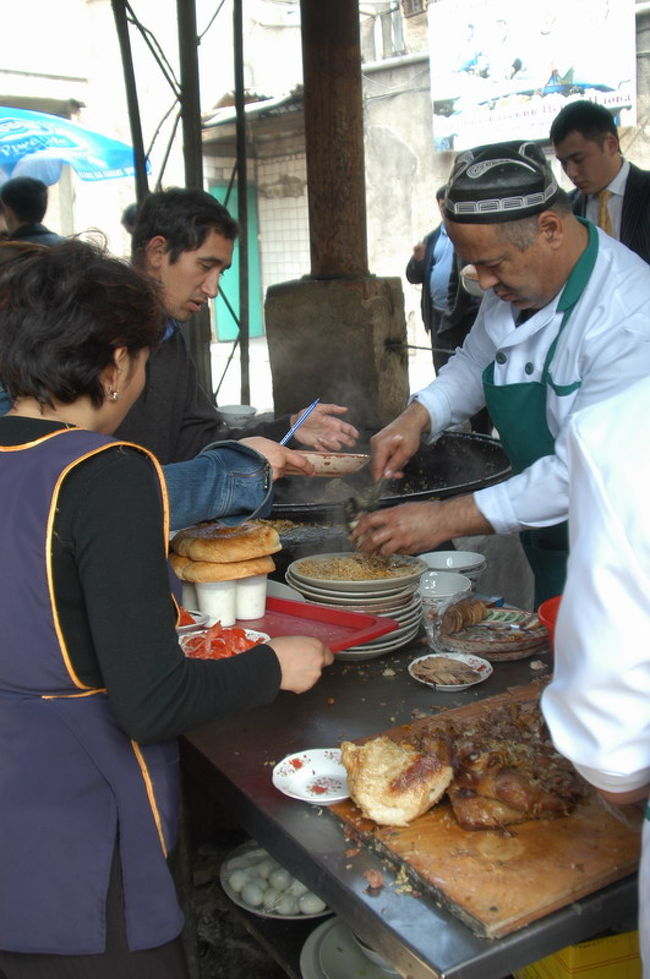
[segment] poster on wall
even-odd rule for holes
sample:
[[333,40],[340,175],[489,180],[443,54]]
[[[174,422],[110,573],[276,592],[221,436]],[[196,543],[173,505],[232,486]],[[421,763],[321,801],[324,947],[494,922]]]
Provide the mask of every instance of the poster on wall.
[[636,38],[634,0],[537,0],[533,3],[511,0],[432,0],[428,10],[434,143],[437,150],[459,150],[481,144],[516,138],[547,139],[552,120],[568,101],[586,98],[608,107],[620,126],[633,125],[636,120]]

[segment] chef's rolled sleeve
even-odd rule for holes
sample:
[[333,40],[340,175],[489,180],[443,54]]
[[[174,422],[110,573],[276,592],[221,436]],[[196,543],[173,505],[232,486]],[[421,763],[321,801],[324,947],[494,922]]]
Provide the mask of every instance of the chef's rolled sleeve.
[[209,444],[192,460],[163,466],[169,499],[171,528],[175,530],[206,520],[219,519],[227,524],[234,525],[255,517],[266,516],[270,511],[272,503],[272,476],[269,464],[263,456],[248,446],[230,440]]
[[483,371],[494,358],[496,347],[494,340],[486,330],[483,303],[473,327],[464,342],[447,364],[442,367],[433,382],[412,396],[409,401],[417,401],[426,408],[430,419],[430,431],[423,436],[423,441],[428,444],[435,441],[442,431],[454,425],[459,425],[486,405],[482,380]]

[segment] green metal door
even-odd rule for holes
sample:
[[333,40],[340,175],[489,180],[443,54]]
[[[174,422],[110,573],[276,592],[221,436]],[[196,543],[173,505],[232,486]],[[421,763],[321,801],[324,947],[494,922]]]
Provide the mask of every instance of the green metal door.
[[[249,284],[249,337],[258,337],[264,335],[263,304],[258,236],[257,198],[255,188],[248,186],[248,247],[249,257],[248,266]],[[220,294],[214,305],[214,317],[213,332],[217,340],[222,341],[235,340],[239,333],[238,325]],[[232,267],[220,281],[220,289],[225,295],[237,318],[240,314],[239,299],[239,246],[236,242],[233,256]],[[238,191],[234,187],[230,193],[227,206],[229,213],[238,220]],[[210,192],[221,204],[225,203],[228,185],[224,183],[211,186]]]

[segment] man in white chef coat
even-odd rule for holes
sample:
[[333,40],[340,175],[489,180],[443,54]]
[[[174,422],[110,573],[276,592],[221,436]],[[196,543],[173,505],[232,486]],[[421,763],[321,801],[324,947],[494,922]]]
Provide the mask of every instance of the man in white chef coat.
[[598,790],[607,802],[628,810],[628,818],[635,818],[628,806],[643,806],[643,851],[639,881],[639,926],[645,977],[650,977],[650,813],[646,805],[650,788],[650,513],[647,496],[648,466],[643,444],[638,444],[640,419],[646,419],[650,410],[650,379],[642,380],[619,395],[575,414],[569,426],[567,449],[570,486],[569,505],[570,552],[567,581],[555,630],[555,659],[553,679],[542,695],[542,709],[555,745]]
[[535,577],[535,604],[562,591],[566,574],[568,487],[564,442],[568,421],[575,411],[615,395],[637,379],[650,375],[650,270],[642,260],[588,222],[573,215],[567,195],[560,190],[540,148],[534,143],[513,141],[474,148],[459,155],[451,173],[445,205],[447,230],[463,263],[473,263],[485,294],[472,329],[462,346],[430,385],[413,396],[404,412],[373,438],[373,474],[399,475],[422,441],[431,442],[443,431],[486,406],[512,464],[513,475],[505,481],[472,494],[437,502],[411,503],[365,515],[353,533],[360,547],[369,554],[422,553],[460,535],[519,532]]

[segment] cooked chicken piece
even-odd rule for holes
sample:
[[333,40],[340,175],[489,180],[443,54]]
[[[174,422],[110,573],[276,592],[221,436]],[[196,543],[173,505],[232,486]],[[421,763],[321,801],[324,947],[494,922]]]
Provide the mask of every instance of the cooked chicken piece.
[[359,746],[349,741],[341,744],[341,757],[347,773],[351,797],[366,817],[382,825],[405,826],[434,805],[442,796],[451,780],[453,772],[442,750],[439,754],[432,751],[421,753],[404,744],[399,744],[382,735]]
[[[557,817],[569,813],[587,792],[586,784],[567,760],[560,756],[552,744],[537,704],[504,705],[464,728],[449,724],[447,730],[455,777],[447,792],[459,825],[466,829],[498,828],[532,819]],[[418,739],[417,748],[428,752],[431,735],[425,733]]]

